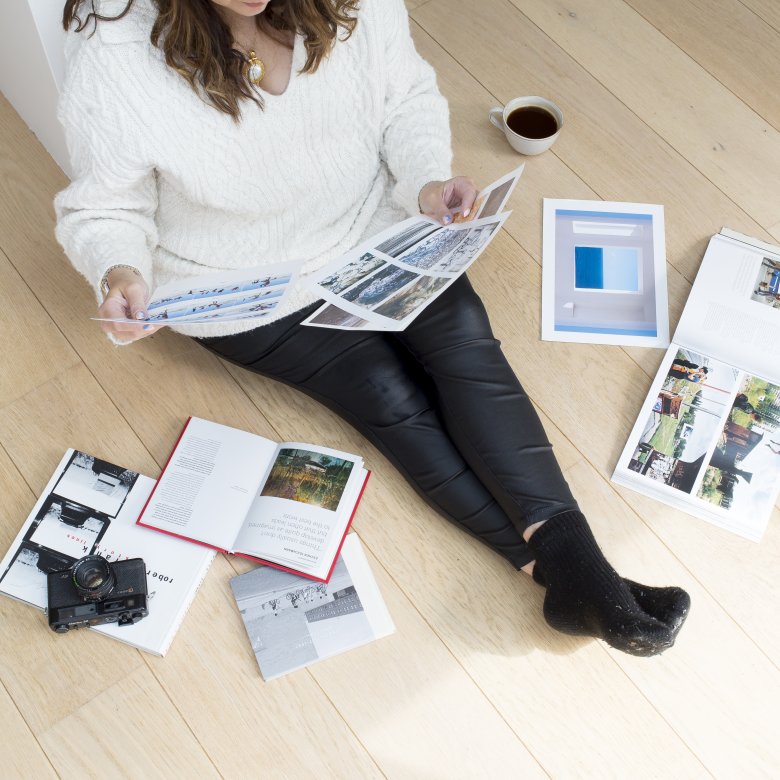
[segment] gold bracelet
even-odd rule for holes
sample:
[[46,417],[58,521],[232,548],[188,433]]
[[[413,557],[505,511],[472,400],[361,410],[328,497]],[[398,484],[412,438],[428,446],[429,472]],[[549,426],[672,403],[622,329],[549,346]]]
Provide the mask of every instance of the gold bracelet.
[[117,264],[108,268],[101,279],[100,284],[100,290],[105,300],[110,290],[108,283],[108,277],[113,270],[118,269],[127,269],[134,272],[137,276],[141,276],[140,272],[136,267],[126,264]]

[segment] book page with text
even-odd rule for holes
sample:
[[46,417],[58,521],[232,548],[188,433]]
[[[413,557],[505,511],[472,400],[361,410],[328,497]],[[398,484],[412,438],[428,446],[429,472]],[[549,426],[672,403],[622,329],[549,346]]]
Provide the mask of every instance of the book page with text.
[[226,426],[193,417],[189,421],[139,523],[211,545],[232,552],[235,539],[276,450],[276,443],[262,437]]
[[699,353],[715,355],[719,360],[780,383],[780,255],[769,252],[769,245],[754,245],[721,234],[711,239],[675,334],[674,341]]
[[236,541],[235,550],[299,570],[314,574],[330,567],[367,475],[361,459],[353,455],[307,444],[285,442],[280,444],[275,458],[248,512],[247,520]]

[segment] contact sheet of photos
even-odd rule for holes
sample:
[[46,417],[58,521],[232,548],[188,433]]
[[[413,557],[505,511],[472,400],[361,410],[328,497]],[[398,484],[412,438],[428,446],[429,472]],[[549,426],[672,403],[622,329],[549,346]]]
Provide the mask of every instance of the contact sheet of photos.
[[523,170],[522,166],[480,191],[468,220],[458,216],[451,225],[445,227],[425,217],[412,217],[371,238],[315,274],[311,280],[326,303],[302,323],[306,325],[339,329],[400,331],[404,329],[475,261],[493,239],[511,213],[502,211]]
[[[258,319],[266,316],[281,304],[294,281],[298,263],[291,261],[268,266],[259,266],[173,282],[155,289],[147,305],[147,318],[141,321],[159,326],[209,323]],[[139,321],[123,318],[96,318],[98,320],[138,324]]]

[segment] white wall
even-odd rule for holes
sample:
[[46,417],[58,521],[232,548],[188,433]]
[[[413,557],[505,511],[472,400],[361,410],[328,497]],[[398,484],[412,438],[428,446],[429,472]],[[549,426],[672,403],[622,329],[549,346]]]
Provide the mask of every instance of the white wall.
[[65,34],[60,25],[64,0],[0,0],[0,89],[16,110],[63,170],[69,174],[69,164],[64,134],[56,118],[56,107],[64,70],[63,44]]

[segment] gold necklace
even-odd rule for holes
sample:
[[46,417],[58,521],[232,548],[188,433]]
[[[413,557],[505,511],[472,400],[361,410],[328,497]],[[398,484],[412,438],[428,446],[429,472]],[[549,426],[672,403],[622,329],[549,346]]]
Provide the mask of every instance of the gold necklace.
[[250,50],[248,60],[245,64],[243,70],[243,74],[253,85],[258,86],[262,81],[266,72],[266,67],[264,63],[256,54],[254,50]]
[[239,48],[245,53],[248,50],[248,58],[243,67],[242,72],[244,77],[253,85],[258,86],[262,81],[266,73],[266,64],[257,55],[254,49],[249,49],[238,43]]

